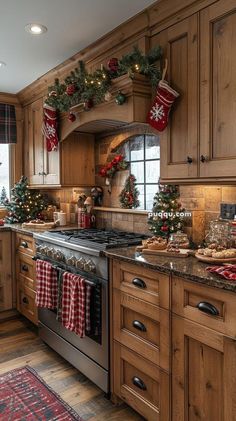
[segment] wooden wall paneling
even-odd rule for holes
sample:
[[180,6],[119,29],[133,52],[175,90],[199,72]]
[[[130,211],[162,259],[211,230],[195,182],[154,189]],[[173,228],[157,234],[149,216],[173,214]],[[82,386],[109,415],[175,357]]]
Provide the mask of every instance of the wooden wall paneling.
[[42,102],[43,104],[42,97],[29,106],[28,136],[29,142],[29,181],[30,185],[43,185],[44,177],[43,178],[44,166],[44,139],[43,135],[41,131],[42,125],[43,113]]
[[231,141],[236,137],[236,128],[235,117],[236,109],[235,100],[236,82],[234,76],[236,72],[236,9],[235,1],[231,0],[221,0],[201,12],[200,17],[200,26],[204,41],[201,45],[200,66],[201,71],[200,76],[200,92],[201,96],[200,111],[200,154],[207,159],[200,163],[200,177],[207,177],[216,176],[223,177],[231,177],[236,175],[235,163],[236,155],[236,151],[235,142]]
[[84,134],[73,132],[65,141],[61,143],[61,184],[64,186],[77,186],[75,185],[87,186],[94,185],[95,181],[95,165],[94,160],[95,156],[94,149],[94,136],[90,134]]
[[7,232],[1,232],[0,235],[0,311],[3,311],[12,309],[12,262],[10,257],[11,255],[11,231]]

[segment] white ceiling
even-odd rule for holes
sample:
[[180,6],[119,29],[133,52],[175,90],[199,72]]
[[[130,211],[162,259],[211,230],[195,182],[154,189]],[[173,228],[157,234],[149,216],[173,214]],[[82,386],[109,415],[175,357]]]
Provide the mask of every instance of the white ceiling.
[[[0,0],[0,61],[6,62],[7,66],[0,69],[0,92],[16,93],[53,68],[120,24],[154,2],[153,0]],[[44,24],[49,30],[41,36],[32,36],[24,30],[25,25],[32,22]]]

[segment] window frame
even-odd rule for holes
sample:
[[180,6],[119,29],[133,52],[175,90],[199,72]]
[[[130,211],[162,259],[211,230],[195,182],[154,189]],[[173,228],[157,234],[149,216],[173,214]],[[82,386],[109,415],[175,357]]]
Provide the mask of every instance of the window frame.
[[[9,197],[10,199],[11,189],[13,185],[14,176],[15,170],[14,172],[15,154],[15,144],[8,144],[8,150],[9,168]],[[1,210],[5,209],[5,206],[1,204],[0,203],[0,208]]]
[[[155,191],[158,191],[158,186],[159,181],[158,179],[156,183],[146,182],[146,162],[155,162],[159,161],[160,164],[160,155],[159,158],[147,158],[146,160],[146,146],[147,136],[153,136],[158,138],[158,136],[154,134],[151,134],[148,133],[144,134],[140,134],[134,135],[132,136],[123,143],[123,146],[126,142],[128,145],[128,157],[127,161],[129,162],[129,174],[131,174],[131,164],[134,163],[143,163],[144,169],[144,182],[142,183],[137,182],[137,189],[140,184],[144,187],[144,209],[138,209],[136,210],[141,210],[148,211],[152,209],[147,209],[146,187],[148,185],[155,185],[157,186],[157,190]],[[132,141],[139,137],[143,137],[143,159],[139,160],[131,160],[131,148],[130,146]]]

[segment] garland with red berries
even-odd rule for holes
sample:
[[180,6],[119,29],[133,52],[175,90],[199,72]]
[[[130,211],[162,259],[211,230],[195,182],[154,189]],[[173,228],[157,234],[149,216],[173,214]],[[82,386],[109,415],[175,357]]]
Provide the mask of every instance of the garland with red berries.
[[111,179],[117,171],[123,170],[127,168],[128,166],[128,162],[125,160],[123,155],[116,155],[114,159],[105,166],[100,169],[99,174],[101,177],[105,177],[106,178]]
[[[62,83],[56,78],[54,85],[49,87],[49,91],[46,103],[58,111],[63,112],[69,111],[74,106],[83,103],[85,110],[91,109],[93,105],[98,104],[104,101],[106,94],[109,95],[109,89],[112,80],[122,75],[127,74],[133,79],[135,73],[139,73],[145,75],[150,79],[152,86],[156,87],[161,77],[160,70],[156,65],[156,62],[161,59],[162,53],[161,47],[157,46],[151,50],[147,55],[143,55],[141,51],[137,47],[133,47],[133,51],[125,55],[121,59],[111,58],[108,62],[106,69],[102,64],[100,69],[95,70],[93,73],[89,73],[86,69],[83,61],[79,61],[79,66],[67,76]],[[125,101],[118,96],[116,103],[121,106]]]

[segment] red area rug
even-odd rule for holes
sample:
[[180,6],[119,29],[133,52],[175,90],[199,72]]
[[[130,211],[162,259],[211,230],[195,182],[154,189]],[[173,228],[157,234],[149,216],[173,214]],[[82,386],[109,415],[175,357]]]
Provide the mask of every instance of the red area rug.
[[0,421],[34,421],[38,420],[43,421],[71,421],[76,420],[83,421],[70,406],[65,403],[41,378],[31,367],[27,366],[10,371],[0,376]]

